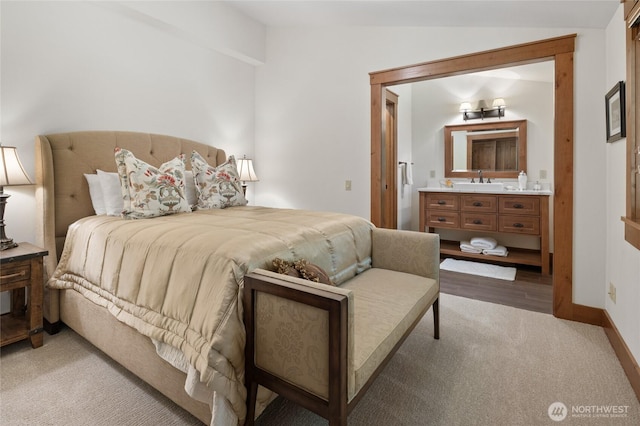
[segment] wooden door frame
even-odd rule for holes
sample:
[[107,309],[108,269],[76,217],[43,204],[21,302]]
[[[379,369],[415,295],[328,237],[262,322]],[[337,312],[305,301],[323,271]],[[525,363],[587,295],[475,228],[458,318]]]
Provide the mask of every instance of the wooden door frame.
[[377,226],[380,222],[381,207],[380,192],[381,154],[379,149],[382,136],[382,115],[385,104],[384,90],[388,86],[505,67],[545,61],[554,61],[555,69],[554,98],[554,250],[553,283],[553,313],[556,317],[601,325],[603,310],[574,304],[572,294],[573,247],[574,145],[574,79],[573,58],[576,34],[563,36],[486,51],[370,73],[371,97],[371,221]]
[[[393,138],[394,144],[392,152],[386,152],[386,166],[391,168],[391,170],[387,170],[387,177],[391,174],[391,182],[387,182],[387,195],[392,205],[390,209],[391,215],[382,226],[385,227],[391,227],[386,225],[390,225],[394,228],[397,228],[397,214],[398,204],[397,199],[398,195],[397,188],[398,161],[397,154],[397,113],[399,96],[395,93],[387,88],[385,90],[385,110],[389,104],[393,105],[394,113],[394,129],[386,129],[386,122],[383,122],[383,138],[389,130],[393,131]],[[386,140],[384,144],[386,148]],[[380,220],[383,220],[382,215]]]

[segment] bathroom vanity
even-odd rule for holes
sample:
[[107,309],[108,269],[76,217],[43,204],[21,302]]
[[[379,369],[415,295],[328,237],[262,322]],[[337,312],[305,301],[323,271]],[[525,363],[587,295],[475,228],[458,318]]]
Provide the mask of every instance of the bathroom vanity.
[[550,191],[506,190],[481,184],[468,184],[454,188],[428,188],[419,188],[420,232],[435,232],[439,229],[449,229],[469,231],[476,236],[491,236],[500,242],[500,234],[518,234],[539,238],[539,249],[529,249],[514,247],[507,247],[509,253],[507,257],[495,256],[462,252],[459,247],[460,241],[441,241],[441,254],[461,258],[516,264],[539,266],[543,274],[549,274],[551,269],[549,250],[549,201]]

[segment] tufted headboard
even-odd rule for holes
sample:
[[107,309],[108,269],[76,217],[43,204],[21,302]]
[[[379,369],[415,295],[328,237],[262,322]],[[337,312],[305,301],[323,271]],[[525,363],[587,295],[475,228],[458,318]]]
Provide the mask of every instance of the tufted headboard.
[[[80,218],[94,214],[85,173],[95,173],[97,169],[113,172],[117,171],[114,156],[114,148],[118,146],[129,150],[142,160],[153,165],[158,166],[184,152],[188,159],[192,150],[196,150],[214,167],[226,161],[225,151],[194,141],[169,136],[132,132],[104,131],[82,131],[76,132],[36,136],[36,174],[37,224],[36,233],[37,243],[48,250],[49,254],[45,259],[45,274],[47,278],[52,274],[62,251],[68,226]],[[189,160],[186,167],[190,169]]]

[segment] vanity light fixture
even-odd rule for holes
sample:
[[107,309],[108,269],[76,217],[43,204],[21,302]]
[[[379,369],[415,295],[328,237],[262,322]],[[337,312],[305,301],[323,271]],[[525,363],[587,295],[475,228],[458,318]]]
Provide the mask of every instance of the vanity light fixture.
[[242,185],[243,193],[246,197],[247,182],[254,182],[259,180],[254,170],[252,159],[248,159],[245,154],[242,159],[237,160],[237,167],[239,175],[239,179],[242,181]]
[[463,114],[463,118],[466,122],[469,119],[482,119],[490,117],[494,117],[503,118],[505,112],[506,104],[503,98],[495,98],[489,108],[487,102],[483,100],[478,102],[476,108],[472,109],[470,102],[462,102],[460,106],[460,110]]

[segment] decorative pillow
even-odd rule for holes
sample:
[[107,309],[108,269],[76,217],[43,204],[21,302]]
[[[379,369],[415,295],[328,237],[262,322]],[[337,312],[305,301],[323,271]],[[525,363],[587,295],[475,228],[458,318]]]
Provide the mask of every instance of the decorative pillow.
[[84,174],[88,184],[92,205],[96,215],[102,215],[106,214],[106,210],[104,198],[100,182],[100,177],[96,174]]
[[247,204],[239,179],[236,163],[234,156],[230,156],[226,162],[216,167],[210,166],[202,156],[194,150],[191,155],[191,164],[194,176],[198,201],[197,208],[210,209],[216,208],[220,209],[233,206],[243,206]]
[[273,266],[278,273],[304,279],[315,282],[334,286],[327,273],[323,269],[316,265],[310,263],[304,259],[293,261],[289,261],[279,258],[275,258],[272,262]]
[[163,164],[158,168],[138,159],[130,151],[117,147],[115,151],[115,157],[120,179],[123,204],[122,216],[126,218],[148,218],[183,212],[192,212],[185,195],[185,166],[183,154]]
[[106,212],[107,216],[121,216],[123,208],[123,201],[120,181],[117,173],[113,172],[106,172],[101,170],[97,170],[97,174],[99,178]]

